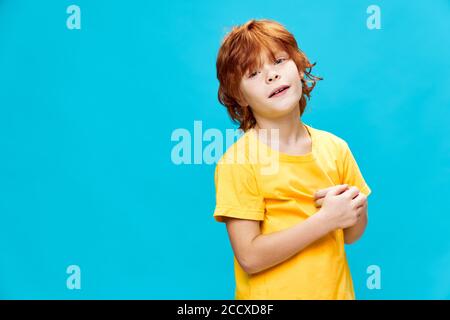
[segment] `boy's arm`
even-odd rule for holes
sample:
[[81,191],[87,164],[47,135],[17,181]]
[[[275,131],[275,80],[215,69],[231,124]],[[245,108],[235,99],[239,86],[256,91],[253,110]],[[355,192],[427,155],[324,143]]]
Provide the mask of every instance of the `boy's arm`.
[[324,236],[331,231],[327,221],[319,211],[304,221],[286,229],[268,234],[261,234],[260,229],[260,221],[229,218],[226,219],[226,224],[233,250],[238,261],[241,266],[246,273],[253,274],[276,265],[288,259],[315,241]]
[[368,208],[367,199],[364,205],[360,210],[360,214],[361,214],[360,218],[357,223],[353,226],[345,229],[343,229],[345,242],[347,244],[351,244],[355,242],[360,239],[364,232],[366,228],[368,221]]
[[338,185],[328,192],[323,207],[316,213],[305,220],[289,228],[268,234],[261,234],[260,229],[260,221],[242,219],[228,218],[226,222],[231,244],[237,260],[246,273],[251,274],[259,272],[278,264],[286,260],[305,248],[309,245],[337,228],[345,228],[351,225],[355,225],[357,212],[352,209],[354,205],[361,203],[361,198],[352,201],[358,193],[357,188],[352,188],[346,191],[348,185]]

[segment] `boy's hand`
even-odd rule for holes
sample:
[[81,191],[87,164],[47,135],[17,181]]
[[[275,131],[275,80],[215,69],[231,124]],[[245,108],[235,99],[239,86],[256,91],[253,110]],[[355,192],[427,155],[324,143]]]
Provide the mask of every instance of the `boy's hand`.
[[[360,218],[362,214],[364,214],[367,201],[367,197],[362,193],[360,193],[358,188],[352,186],[348,189],[348,185],[338,185],[331,188],[324,189],[317,192],[317,196],[322,198],[322,207],[319,213],[324,219],[330,231],[337,229],[344,229],[352,226],[356,224]],[[327,189],[325,197],[321,197],[325,191]]]
[[349,189],[348,185],[347,184],[343,184],[341,185],[337,185],[333,186],[323,189],[321,189],[315,192],[314,195],[315,206],[318,208],[319,208],[322,206],[324,198],[328,192],[335,189],[339,190],[339,194]]

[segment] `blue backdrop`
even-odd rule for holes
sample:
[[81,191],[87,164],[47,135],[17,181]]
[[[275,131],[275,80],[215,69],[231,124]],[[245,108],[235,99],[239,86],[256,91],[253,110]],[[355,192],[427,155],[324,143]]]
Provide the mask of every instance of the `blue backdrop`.
[[[369,226],[360,242],[346,248],[358,299],[419,299],[450,298],[450,209],[448,200],[450,164],[449,120],[450,94],[450,1],[282,1],[175,1],[155,3],[150,1],[119,2],[78,0],[45,2],[1,0],[0,7],[0,298],[7,299],[110,299],[232,299],[234,295],[233,257],[225,226],[214,221],[212,216],[215,204],[214,163],[175,165],[171,153],[177,142],[170,139],[175,130],[185,127],[192,135],[192,148],[204,149],[208,142],[193,138],[195,121],[200,121],[203,130],[236,128],[217,99],[216,56],[222,38],[231,27],[253,18],[268,18],[281,22],[295,35],[300,46],[317,66],[313,71],[326,79],[317,85],[303,120],[314,127],[332,132],[348,142],[373,193],[369,199]],[[381,29],[369,29],[367,8],[373,4],[380,7]],[[372,265],[380,266],[381,289],[369,289],[367,268]],[[79,289],[68,286],[71,264],[79,267]],[[71,4],[79,7],[78,27],[73,28]]]

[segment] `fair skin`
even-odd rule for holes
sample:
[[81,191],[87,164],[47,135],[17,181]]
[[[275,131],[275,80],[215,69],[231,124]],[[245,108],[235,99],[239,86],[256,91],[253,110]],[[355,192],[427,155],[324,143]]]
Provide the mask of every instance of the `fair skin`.
[[[358,190],[359,195],[364,199],[363,203],[357,214],[358,219],[356,224],[350,227],[344,229],[344,238],[346,244],[351,244],[357,241],[361,237],[365,230],[368,222],[368,214],[367,216],[368,207],[367,196],[359,191],[356,187],[352,187]],[[321,208],[323,204],[323,201],[328,191],[332,190],[335,187],[330,187],[328,188],[319,190],[314,194],[314,198],[316,207]]]
[[[261,234],[260,221],[231,218],[226,218],[226,224],[231,244],[237,260],[247,274],[254,274],[274,266],[290,258],[317,240],[338,229],[344,229],[345,244],[353,243],[361,237],[367,225],[367,197],[354,186],[338,185],[326,189],[318,190],[314,195],[315,204],[320,210],[304,221],[286,229],[268,234]],[[263,64],[259,70],[251,70],[244,75],[240,84],[242,96],[239,102],[241,106],[251,107],[257,123],[255,130],[258,135],[260,129],[279,129],[278,147],[280,152],[295,155],[305,154],[311,152],[312,143],[308,133],[300,119],[299,102],[302,92],[301,78],[304,72],[299,72],[295,63],[283,50],[279,50],[276,55],[276,61],[270,61],[268,54],[262,54]],[[282,84],[291,86],[282,96],[269,98],[270,93]],[[260,136],[262,140],[266,137]]]
[[[252,111],[257,123],[255,128],[258,133],[260,128],[269,129],[279,129],[279,140],[280,152],[306,153],[311,150],[311,146],[307,138],[307,133],[300,119],[299,103],[302,93],[302,84],[299,77],[303,75],[303,71],[299,73],[295,62],[291,59],[285,51],[279,50],[276,56],[277,60],[272,63],[266,63],[269,59],[268,54],[263,54],[264,65],[258,70],[248,71],[243,77],[240,86],[240,90],[243,97],[239,100],[240,106],[251,107]],[[286,93],[282,96],[269,98],[270,93],[276,88],[282,85],[289,85],[290,87]],[[261,135],[260,139],[265,139]]]

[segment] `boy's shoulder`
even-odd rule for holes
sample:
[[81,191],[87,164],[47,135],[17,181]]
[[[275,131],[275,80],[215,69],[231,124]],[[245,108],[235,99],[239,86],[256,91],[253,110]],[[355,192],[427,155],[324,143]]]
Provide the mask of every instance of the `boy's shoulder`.
[[250,138],[251,131],[249,130],[246,132],[240,132],[240,135],[238,139],[230,145],[228,143],[224,152],[220,158],[217,163],[219,164],[224,163],[233,163],[240,162],[247,163],[250,157],[249,153],[252,148],[250,147],[251,143]]
[[310,126],[307,127],[311,128],[314,132],[316,137],[316,141],[321,144],[331,144],[337,147],[345,147],[347,146],[347,142],[341,137],[329,131],[324,130],[322,129],[314,128]]
[[321,129],[313,128],[315,136],[315,144],[314,148],[319,151],[323,155],[330,157],[345,157],[349,150],[349,146],[345,139],[329,131]]

